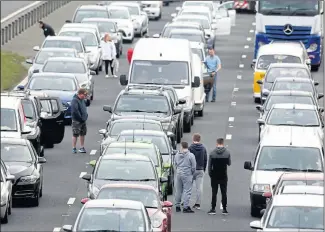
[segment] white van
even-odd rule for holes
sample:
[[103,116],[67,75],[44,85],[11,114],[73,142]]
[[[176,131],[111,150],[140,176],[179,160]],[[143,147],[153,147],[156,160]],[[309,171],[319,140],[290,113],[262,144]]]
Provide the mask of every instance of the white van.
[[193,54],[194,72],[194,76],[198,76],[200,79],[200,83],[201,83],[200,87],[194,89],[194,109],[195,113],[197,113],[199,117],[203,117],[204,112],[205,98],[205,92],[203,82],[203,69],[202,62],[200,58],[197,54]]
[[[125,74],[120,76],[120,82],[122,86],[129,84],[136,85],[147,84],[165,85],[174,87],[179,98],[187,101],[183,106],[184,108],[184,132],[191,132],[191,127],[194,123],[194,114],[195,102],[194,89],[200,87],[201,83],[200,77],[194,75],[195,71],[194,70],[195,65],[191,48],[189,41],[184,39],[157,38],[141,38],[136,44],[133,53],[128,78]],[[201,99],[197,99],[198,103]]]

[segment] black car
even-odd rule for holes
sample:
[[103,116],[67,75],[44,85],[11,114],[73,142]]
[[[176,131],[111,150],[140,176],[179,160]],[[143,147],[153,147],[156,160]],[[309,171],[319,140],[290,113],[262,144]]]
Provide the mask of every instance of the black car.
[[46,163],[46,159],[38,156],[36,150],[32,145],[27,139],[7,138],[1,138],[1,158],[5,163],[8,168],[10,174],[15,175],[15,181],[13,186],[12,193],[13,200],[24,199],[29,203],[30,203],[34,206],[38,206],[39,204],[40,197],[42,197],[43,183],[43,168],[42,164]]
[[176,141],[179,141],[181,137],[181,130],[183,125],[179,125],[177,115],[183,111],[179,108],[174,108],[173,104],[169,95],[169,94],[162,90],[150,90],[142,88],[138,88],[137,86],[129,86],[125,88],[127,89],[121,91],[117,98],[115,102],[114,107],[108,106],[104,106],[103,110],[111,113],[111,121],[112,121],[124,118],[137,117],[143,117],[144,119],[148,119],[160,121],[163,127],[165,132],[170,132],[174,134],[173,143],[174,141],[176,147]]

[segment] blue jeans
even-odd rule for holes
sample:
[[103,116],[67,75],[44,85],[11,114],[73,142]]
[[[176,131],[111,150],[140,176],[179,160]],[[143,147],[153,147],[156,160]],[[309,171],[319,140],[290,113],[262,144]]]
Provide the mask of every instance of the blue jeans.
[[[216,100],[217,88],[217,72],[214,77],[213,76],[214,80],[212,88],[212,100]],[[210,92],[206,94],[206,102],[210,101],[209,100],[209,98]]]

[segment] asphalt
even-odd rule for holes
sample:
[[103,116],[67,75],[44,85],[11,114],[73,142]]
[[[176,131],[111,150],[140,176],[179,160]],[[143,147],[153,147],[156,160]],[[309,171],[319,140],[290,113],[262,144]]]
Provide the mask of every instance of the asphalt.
[[[209,178],[206,174],[204,182],[204,192],[201,210],[193,214],[185,214],[173,212],[172,221],[172,231],[251,231],[248,224],[255,219],[250,216],[249,205],[249,187],[250,173],[242,168],[244,161],[252,159],[258,142],[256,120],[258,116],[252,96],[252,87],[253,73],[250,67],[253,54],[254,32],[254,15],[244,14],[237,14],[236,26],[232,28],[231,36],[217,38],[216,50],[221,59],[223,67],[218,76],[217,102],[206,105],[204,118],[196,118],[192,132],[199,132],[202,136],[203,142],[209,150],[213,150],[217,137],[226,137],[226,144],[232,155],[232,165],[229,169],[228,198],[229,216],[222,216],[221,211],[214,216],[206,215],[210,207],[211,195]],[[102,105],[107,104],[113,104],[117,95],[122,88],[119,84],[118,79],[105,79],[103,73],[95,77],[95,99],[89,109],[88,134],[86,141],[86,148],[89,154],[71,154],[71,128],[67,127],[64,141],[53,148],[45,151],[47,162],[44,166],[44,182],[43,195],[39,207],[33,208],[15,207],[7,225],[2,225],[2,231],[59,231],[63,224],[73,224],[81,207],[80,200],[86,196],[86,183],[79,177],[82,172],[89,172],[93,170],[86,164],[98,157],[98,153],[100,136],[98,130],[103,128],[110,115],[102,111]],[[32,46],[42,42],[41,33],[38,28],[32,28],[18,38],[4,47],[25,56],[33,56]],[[163,27],[170,19],[170,15],[178,5],[175,3],[163,8],[163,16],[160,21],[150,21],[150,34],[159,33]],[[62,23],[73,14],[75,9],[69,4],[51,15],[46,21],[54,25],[57,30],[61,27],[57,19],[61,19]],[[120,59],[120,67],[119,74],[126,74],[129,66],[124,55]],[[323,93],[323,70],[313,74],[314,78],[320,82],[319,91]],[[191,143],[191,134],[185,134],[183,140]],[[124,44],[124,52],[132,45]],[[220,196],[218,196],[218,206],[220,203]],[[168,200],[173,201],[172,196]]]
[[34,2],[35,1],[1,1],[1,18],[4,18],[14,12]]

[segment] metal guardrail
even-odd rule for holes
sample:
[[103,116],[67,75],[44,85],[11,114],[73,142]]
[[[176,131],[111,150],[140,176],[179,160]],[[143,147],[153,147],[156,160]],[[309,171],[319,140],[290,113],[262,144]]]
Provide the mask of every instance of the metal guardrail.
[[[18,36],[27,29],[32,26],[36,24],[41,19],[46,17],[53,12],[71,1],[67,0],[52,0],[48,1],[37,1],[24,7],[10,15],[1,20],[1,47],[7,43],[11,40]],[[14,0],[12,3],[14,4]]]

